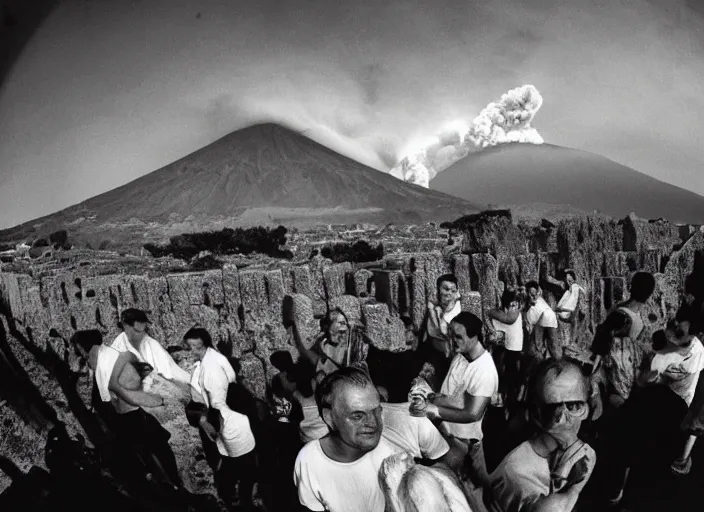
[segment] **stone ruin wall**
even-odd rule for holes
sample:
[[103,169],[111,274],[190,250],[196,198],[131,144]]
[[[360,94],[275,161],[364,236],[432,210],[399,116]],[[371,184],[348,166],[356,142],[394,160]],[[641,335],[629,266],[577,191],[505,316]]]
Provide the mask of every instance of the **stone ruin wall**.
[[[318,333],[318,320],[328,308],[341,307],[353,323],[362,326],[373,347],[394,352],[407,350],[401,316],[408,315],[419,330],[428,300],[436,298],[435,279],[443,273],[452,272],[458,277],[463,309],[481,316],[485,310],[496,307],[505,285],[521,285],[537,279],[542,265],[553,276],[566,267],[574,269],[587,294],[583,330],[577,338],[582,350],[591,339],[591,333],[612,306],[627,297],[628,280],[636,269],[656,273],[657,287],[645,314],[648,333],[660,328],[675,311],[684,280],[694,269],[695,260],[704,257],[704,231],[684,230],[666,222],[648,222],[629,217],[619,222],[590,217],[529,228],[512,223],[510,218],[496,216],[451,229],[452,246],[443,235],[441,250],[424,253],[387,252],[383,261],[366,266],[338,263],[317,257],[304,264],[277,263],[278,268],[243,268],[226,265],[223,269],[163,275],[91,275],[90,266],[41,277],[0,272],[0,300],[4,314],[0,316],[6,334],[13,327],[37,350],[55,352],[70,365],[76,365],[70,339],[80,331],[99,330],[104,340],[112,340],[119,332],[117,321],[122,310],[133,306],[149,312],[151,335],[178,354],[184,332],[197,323],[209,329],[222,351],[240,361],[238,378],[255,397],[265,398],[267,384],[275,372],[268,361],[272,351],[287,350],[297,357],[292,338],[284,325],[285,318],[296,317],[305,337]],[[81,431],[60,388],[22,344],[9,335],[10,346],[42,394],[74,432]],[[164,423],[174,436],[172,443],[184,472],[203,474],[194,461],[200,443],[195,429],[190,429],[180,411],[174,411]],[[78,382],[79,393],[89,407],[91,382],[86,374]],[[553,304],[557,298],[546,289],[546,298]]]

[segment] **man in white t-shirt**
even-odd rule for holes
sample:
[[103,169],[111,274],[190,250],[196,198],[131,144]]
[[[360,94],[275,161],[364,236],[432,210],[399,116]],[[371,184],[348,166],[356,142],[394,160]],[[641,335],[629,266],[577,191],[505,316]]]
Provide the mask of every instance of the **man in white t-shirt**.
[[542,291],[538,283],[534,281],[526,283],[527,301],[528,308],[525,314],[525,324],[530,340],[525,349],[527,354],[540,361],[549,357],[561,359],[563,355],[563,347],[559,346],[559,341],[557,333],[557,316],[542,296]]
[[521,310],[516,291],[508,287],[502,294],[500,308],[489,311],[487,315],[489,319],[488,325],[490,336],[495,336],[500,339],[497,333],[502,333],[503,341],[498,343],[493,350],[493,354],[499,375],[499,388],[500,396],[506,400],[506,410],[510,411],[518,400],[522,383],[520,376],[524,334]]
[[331,432],[323,438],[309,442],[300,451],[295,463],[294,482],[297,487],[300,503],[310,511],[349,512],[384,512],[386,504],[384,495],[379,482],[379,472],[382,462],[395,452],[382,437],[383,421],[379,393],[366,372],[354,367],[345,367],[327,376],[316,389],[316,399],[322,417]]
[[449,445],[435,426],[427,417],[419,417],[410,415],[409,410],[410,402],[402,403],[382,403],[382,413],[383,425],[382,438],[387,441],[395,452],[405,452],[417,459],[424,459],[430,461],[441,461],[442,457],[449,452]]
[[460,312],[450,323],[449,331],[455,355],[452,360],[450,368],[441,388],[441,394],[432,398],[424,410],[429,418],[442,421],[441,428],[447,435],[458,441],[463,450],[467,451],[467,464],[470,478],[477,487],[483,486],[488,482],[488,477],[482,443],[482,420],[491,398],[498,390],[498,375],[495,364],[490,354],[483,348],[483,323],[478,317],[468,312]]

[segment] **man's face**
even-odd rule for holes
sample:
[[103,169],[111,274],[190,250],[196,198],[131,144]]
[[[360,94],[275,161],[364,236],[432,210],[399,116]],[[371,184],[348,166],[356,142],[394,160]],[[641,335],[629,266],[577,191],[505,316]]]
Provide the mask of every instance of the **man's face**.
[[364,453],[371,451],[378,445],[383,427],[382,413],[379,394],[376,388],[372,386],[360,387],[343,383],[337,385],[333,398],[332,407],[323,411],[326,420],[338,434],[340,438],[345,444],[360,450]]
[[439,295],[438,299],[441,305],[445,306],[457,299],[458,292],[457,285],[454,283],[446,281],[442,281],[440,285],[439,290]]
[[331,322],[329,330],[329,339],[334,344],[339,344],[347,340],[347,336],[349,328],[348,323],[344,316],[338,312],[333,314],[331,318]]
[[571,274],[566,274],[565,277],[565,282],[569,288],[570,286],[571,288],[572,283],[573,285],[575,281]]
[[570,368],[563,372],[552,380],[546,381],[539,393],[537,398],[541,403],[539,420],[544,430],[554,436],[561,445],[567,445],[576,440],[581,423],[586,417],[588,413],[588,391],[580,370],[576,368]]
[[204,346],[203,341],[199,338],[190,338],[186,340],[186,342],[190,349],[194,357],[198,360],[202,360],[208,348]]
[[539,288],[529,288],[527,296],[528,304],[532,306],[533,305],[537,304],[538,299],[541,295],[541,292]]
[[453,349],[455,353],[465,353],[469,351],[477,341],[476,338],[470,338],[467,334],[465,327],[458,322],[450,322],[449,331]]
[[135,322],[134,325],[123,324],[123,328],[129,341],[133,344],[137,344],[141,342],[144,338],[146,334],[146,323],[142,322]]
[[668,340],[672,345],[679,347],[688,346],[691,342],[691,338],[689,337],[690,323],[688,320],[680,320],[672,319],[668,324],[665,333]]

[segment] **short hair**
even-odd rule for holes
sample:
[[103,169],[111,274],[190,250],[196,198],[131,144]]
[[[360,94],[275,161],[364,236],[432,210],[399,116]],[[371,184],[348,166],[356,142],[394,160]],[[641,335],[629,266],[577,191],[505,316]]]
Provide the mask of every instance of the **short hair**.
[[566,359],[556,360],[558,359],[549,358],[538,363],[534,368],[529,378],[528,383],[527,396],[526,396],[529,412],[535,417],[540,406],[544,405],[540,396],[540,392],[547,382],[553,381],[562,374],[572,370],[574,371],[583,387],[585,392],[585,401],[588,400],[589,387],[588,382],[578,365]]
[[563,273],[564,273],[564,277],[565,279],[568,275],[571,276],[576,282],[576,273],[571,269],[565,269]]
[[332,408],[332,401],[335,390],[339,385],[345,384],[360,388],[364,388],[370,386],[375,389],[372,379],[367,372],[359,368],[350,366],[342,368],[326,376],[318,386],[315,391],[315,397],[319,412],[322,418],[324,408]]
[[650,272],[640,271],[634,274],[631,281],[630,290],[630,298],[639,302],[646,302],[654,292],[656,283],[654,276]]
[[129,308],[122,311],[121,316],[121,324],[124,325],[134,326],[135,322],[146,323],[150,323],[150,322],[145,312],[142,310],[134,308]]
[[508,308],[512,302],[517,301],[517,293],[514,289],[510,288],[506,288],[502,294],[501,299],[501,308]]
[[443,282],[448,282],[454,284],[457,288],[458,286],[458,282],[457,278],[454,274],[450,273],[446,273],[448,274],[444,274],[437,278],[436,283],[436,289],[439,290]]
[[467,336],[471,338],[472,337],[477,336],[480,342],[483,342],[483,322],[475,315],[466,311],[462,311],[451,320],[451,323],[458,323],[465,328]]
[[530,280],[532,281],[528,281],[525,285],[526,292],[527,292],[531,289],[534,289],[539,290],[540,288],[540,286],[538,282],[534,280]]
[[184,342],[189,339],[198,339],[202,340],[204,346],[209,348],[213,348],[213,342],[212,338],[206,328],[200,327],[193,327],[184,334],[183,339]]
[[332,324],[332,320],[333,316],[338,315],[342,315],[348,325],[349,325],[349,320],[347,316],[344,312],[340,307],[335,307],[335,308],[328,310],[324,317],[320,318],[320,330],[323,332],[327,332]]

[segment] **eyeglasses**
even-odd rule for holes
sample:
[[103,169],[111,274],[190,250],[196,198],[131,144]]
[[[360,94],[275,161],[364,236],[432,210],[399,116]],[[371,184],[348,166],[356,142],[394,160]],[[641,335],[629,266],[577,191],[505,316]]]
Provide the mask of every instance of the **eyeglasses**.
[[560,414],[563,410],[572,416],[579,416],[583,413],[587,406],[587,401],[566,401],[562,402],[548,404],[544,404],[540,407],[540,411],[543,418],[557,418],[559,412]]

